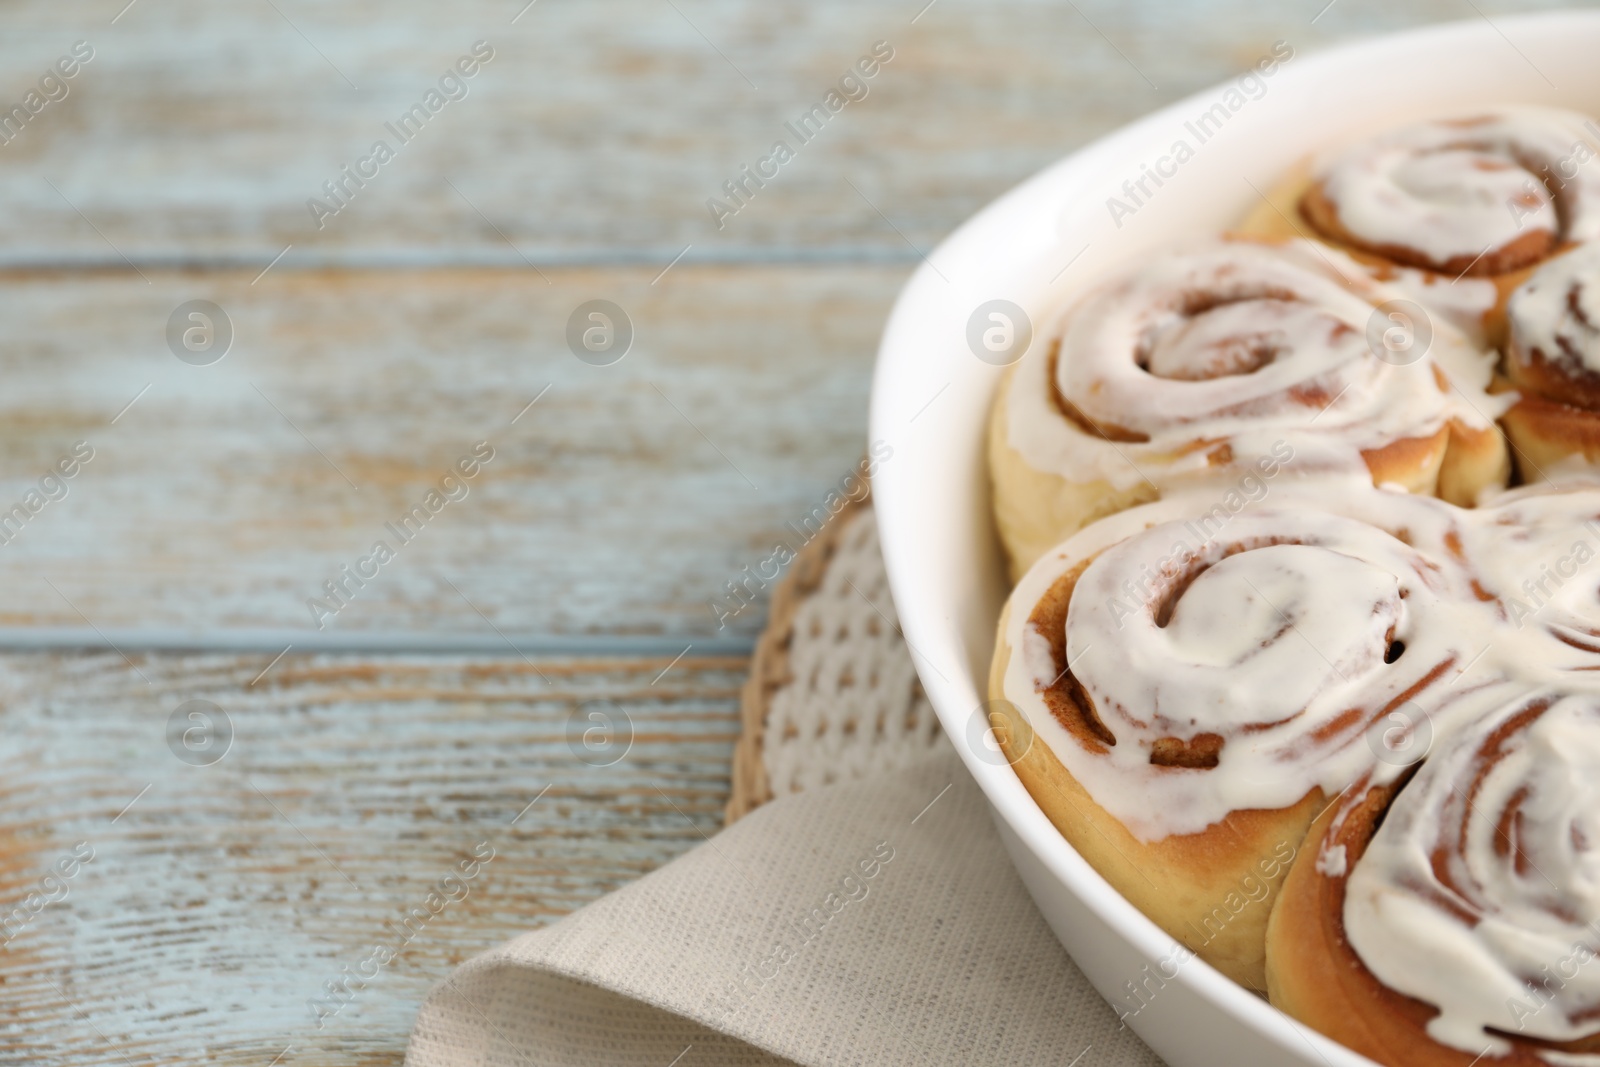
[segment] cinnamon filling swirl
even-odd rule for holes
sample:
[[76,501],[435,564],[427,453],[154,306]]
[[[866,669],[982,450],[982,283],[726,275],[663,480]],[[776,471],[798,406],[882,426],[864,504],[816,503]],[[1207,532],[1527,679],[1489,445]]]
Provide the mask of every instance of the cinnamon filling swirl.
[[1434,622],[1447,603],[1476,599],[1470,574],[1427,557],[1376,526],[1332,515],[1264,511],[1234,518],[1225,538],[1201,538],[1194,522],[1156,525],[1075,562],[1025,597],[1032,603],[1015,643],[1034,695],[1071,742],[1063,761],[1103,806],[1143,839],[1198,831],[1242,808],[1286,808],[1318,784],[1331,796],[1372,762],[1365,736],[1370,724],[1404,702],[1429,701],[1445,684],[1446,668],[1468,656]]
[[1459,276],[1495,276],[1532,267],[1563,247],[1600,236],[1600,178],[1573,164],[1574,146],[1591,142],[1581,113],[1525,106],[1467,118],[1417,123],[1357,144],[1323,167],[1301,203],[1302,213],[1317,231],[1331,240],[1401,265]]
[[1366,459],[1403,442],[1414,445],[1414,463],[1436,462],[1441,446],[1436,436],[1453,423],[1489,432],[1493,401],[1463,399],[1487,382],[1489,358],[1441,324],[1422,359],[1410,362],[1379,359],[1366,336],[1375,310],[1387,292],[1351,266],[1348,278],[1307,247],[1224,241],[1174,252],[1117,277],[1066,314],[1036,361],[1025,361],[1009,390],[1009,444],[1036,470],[1057,470],[1122,486],[1203,472],[1269,453],[1280,442],[1323,467],[1361,468]]
[[1435,1009],[1424,1026],[1433,1040],[1472,1053],[1508,1053],[1514,1042],[1574,1053],[1600,1051],[1600,922],[1600,695],[1554,690],[1521,696],[1489,711],[1480,723],[1447,739],[1393,797],[1383,818],[1322,846],[1355,852],[1344,892],[1341,917],[1350,945],[1384,987]]
[[1507,306],[1509,337],[1506,365],[1508,375],[1516,386],[1552,401],[1592,410],[1600,409],[1600,243],[1577,248],[1546,263],[1512,294]]

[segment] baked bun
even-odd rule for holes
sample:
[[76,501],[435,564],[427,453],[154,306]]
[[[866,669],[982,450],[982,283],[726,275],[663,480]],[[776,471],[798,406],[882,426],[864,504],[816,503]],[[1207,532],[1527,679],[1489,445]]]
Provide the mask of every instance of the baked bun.
[[1286,1012],[1371,1059],[1400,1067],[1471,1067],[1472,1063],[1538,1065],[1592,1062],[1573,1056],[1600,1054],[1600,782],[1600,693],[1537,688],[1499,703],[1466,728],[1444,737],[1412,776],[1359,791],[1321,816],[1293,866],[1268,926],[1268,972],[1271,1001]]
[[1222,240],[1165,251],[1117,273],[1066,311],[1042,344],[1034,344],[1003,380],[991,417],[988,450],[997,522],[1016,577],[1056,542],[1099,517],[1199,484],[1247,492],[1291,463],[1295,478],[1362,471],[1371,481],[1471,504],[1484,489],[1503,485],[1510,466],[1494,419],[1498,402],[1486,394],[1493,360],[1444,323],[1414,334],[1390,304],[1395,295],[1340,256],[1298,241],[1282,245]]
[[1567,1065],[1600,1051],[1600,840],[1600,570],[1600,485],[1592,482],[1519,489],[1474,512],[1460,512],[1445,545],[1454,565],[1471,574],[1475,601],[1453,609],[1451,627],[1479,650],[1452,675],[1443,704],[1410,706],[1393,727],[1412,741],[1403,758],[1381,758],[1318,818],[1292,866],[1267,928],[1267,974],[1270,999],[1282,1010],[1374,1060],[1400,1067],[1468,1067],[1472,1064]]
[[1504,372],[1521,397],[1503,417],[1503,425],[1516,450],[1519,474],[1525,483],[1546,480],[1575,462],[1592,465],[1600,460],[1600,244],[1585,244],[1548,261],[1510,295],[1506,310],[1507,332]]
[[1595,154],[1590,146],[1600,132],[1588,115],[1563,109],[1523,106],[1413,123],[1372,136],[1301,165],[1248,214],[1237,232],[1262,237],[1304,236],[1348,252],[1374,272],[1484,342],[1497,346],[1502,340],[1501,308],[1507,295],[1537,267],[1565,249],[1600,237],[1600,173],[1581,165]]
[[1453,608],[1481,603],[1472,576],[1454,556],[1460,511],[1435,500],[1373,489],[1351,478],[1318,495],[1349,505],[1341,515],[1305,501],[1243,512],[1221,523],[1206,517],[1205,498],[1179,497],[1098,522],[1040,559],[1015,588],[1001,621],[986,706],[1000,746],[1034,799],[1070,843],[1122,894],[1177,940],[1241,985],[1265,988],[1265,931],[1275,894],[1312,821],[1345,788],[1368,773],[1377,755],[1368,731],[1400,706],[1434,708],[1448,701],[1453,671],[1475,653],[1472,629],[1452,628]]

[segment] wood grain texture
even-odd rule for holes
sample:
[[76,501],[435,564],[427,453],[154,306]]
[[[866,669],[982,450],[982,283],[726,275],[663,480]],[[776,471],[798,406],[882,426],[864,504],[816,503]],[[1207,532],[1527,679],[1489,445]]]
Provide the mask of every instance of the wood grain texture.
[[[651,286],[651,269],[557,270],[548,284],[526,268],[343,272],[195,273],[75,273],[0,277],[0,375],[0,513],[83,439],[96,457],[0,551],[0,626],[23,627],[174,628],[203,637],[219,628],[289,628],[293,640],[316,632],[307,601],[382,538],[397,554],[326,626],[328,633],[595,634],[719,635],[710,600],[813,509],[863,455],[867,376],[882,317],[904,267],[679,267]],[[190,367],[169,352],[162,333],[173,307],[195,297],[216,301],[235,323],[234,349],[215,366]],[[601,296],[625,306],[637,332],[632,351],[611,367],[585,365],[566,346],[566,319],[581,302]],[[495,458],[407,545],[388,532],[479,441],[488,441]],[[756,606],[727,621],[720,636],[755,634],[763,612]]]
[[[0,509],[80,438],[99,449],[94,465],[0,554],[0,627],[111,632],[312,631],[311,597],[364,554],[474,440],[491,440],[499,457],[479,485],[329,622],[334,632],[602,634],[754,638],[760,606],[720,625],[710,602],[819,502],[860,453],[871,354],[894,293],[918,254],[980,203],[1086,138],[1242,65],[1280,34],[1313,49],[1339,36],[1446,14],[1429,3],[1402,13],[1345,0],[1319,18],[1242,4],[1160,6],[937,3],[918,16],[897,4],[749,5],[732,0],[541,2],[522,12],[482,1],[436,9],[280,4],[227,10],[167,0],[109,12],[22,6],[0,52],[14,98],[76,38],[100,42],[70,88],[0,150],[0,188],[14,209],[0,219],[0,261],[80,265],[65,271],[16,270],[0,279],[7,329],[0,345]],[[720,233],[708,225],[702,201],[877,38],[899,42],[867,98],[849,107]],[[310,229],[303,203],[477,37],[498,41],[495,59],[321,231]],[[634,352],[613,368],[586,367],[565,350],[565,320],[579,302],[602,295],[630,308],[639,332]],[[189,368],[167,353],[161,329],[178,302],[215,298],[238,320],[235,351],[216,367]],[[509,420],[547,384],[551,392],[514,427]],[[307,269],[316,262],[370,265],[341,272]],[[590,259],[639,265],[556,268]]]
[[[1473,7],[1446,0],[1399,5],[1343,0],[1311,24],[1324,3],[1265,5],[1243,0],[1150,3],[938,0],[839,0],[801,5],[722,0],[539,1],[513,23],[525,0],[473,0],[445,5],[314,4],[301,0],[235,6],[185,0],[139,1],[111,24],[126,0],[64,6],[36,1],[8,6],[0,54],[0,100],[16,100],[75,39],[97,49],[63,101],[48,105],[0,155],[0,195],[11,209],[0,218],[0,259],[14,263],[235,262],[257,269],[292,243],[283,266],[392,262],[646,261],[659,267],[692,243],[689,261],[819,257],[911,261],[986,201],[1093,136],[1241,70],[1281,37],[1305,53],[1352,35],[1475,15]],[[703,205],[744,164],[752,164],[880,38],[897,50],[863,101],[849,106],[721,231]],[[342,212],[318,230],[305,204],[345,164],[352,163],[479,38],[496,50],[463,99],[447,104]],[[1477,5],[1489,15],[1553,6],[1537,0]]]
[[[94,857],[65,882],[67,896],[7,929],[15,935],[0,955],[0,1064],[232,1063],[264,1066],[288,1046],[291,1065],[398,1063],[421,995],[467,956],[552,920],[660,865],[720,828],[744,661],[694,659],[602,662],[444,657],[286,657],[252,686],[271,656],[119,656],[108,654],[0,656],[0,924],[79,842],[88,842]],[[209,767],[181,763],[166,746],[165,727],[171,711],[192,698],[213,701],[232,720],[232,749]],[[483,841],[494,853],[448,904],[403,944],[389,931]],[[380,944],[402,944],[398,958],[319,1025],[310,1001]],[[617,723],[610,745],[582,743],[597,708]]]
[[[861,454],[870,359],[895,290],[923,252],[992,197],[1096,135],[1241,69],[1280,37],[1305,55],[1345,37],[1474,14],[1451,0],[1287,4],[1020,0],[832,0],[804,5],[725,0],[470,0],[442,5],[27,0],[7,6],[0,42],[0,116],[78,39],[96,55],[0,154],[0,376],[0,514],[82,439],[96,457],[0,551],[0,634],[174,632],[198,639],[313,629],[306,602],[481,439],[496,449],[483,473],[328,624],[330,632],[433,640],[530,634],[671,647],[660,659],[410,655],[140,654],[0,654],[0,927],[80,841],[95,855],[0,953],[0,1064],[211,1063],[292,1067],[399,1063],[418,1000],[454,963],[523,929],[550,921],[688,850],[720,824],[744,661],[700,658],[707,638],[752,639],[762,621],[759,601],[719,631],[708,601],[821,501]],[[850,105],[720,230],[704,206],[880,38],[896,49],[865,100]],[[496,58],[321,229],[306,207],[478,38]],[[479,876],[321,1029],[309,1006],[482,841],[496,852]],[[236,325],[234,350],[210,368],[178,363],[162,336],[172,309],[191,298],[217,301]],[[567,316],[594,297],[617,301],[638,327],[634,349],[614,367],[589,367],[567,351]],[[183,764],[167,746],[168,716],[191,698],[217,703],[236,730],[228,756],[210,767]],[[623,760],[602,768],[579,758],[592,710],[627,715],[635,737]],[[1520,0],[1477,5],[1490,16],[1551,5]],[[670,666],[678,640],[703,646]]]

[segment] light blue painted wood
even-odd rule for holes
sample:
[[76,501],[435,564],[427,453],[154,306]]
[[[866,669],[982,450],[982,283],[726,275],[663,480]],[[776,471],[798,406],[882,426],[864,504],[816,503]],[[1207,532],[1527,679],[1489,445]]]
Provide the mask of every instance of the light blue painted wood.
[[[288,1046],[288,1065],[397,1063],[421,996],[454,964],[513,935],[556,919],[700,843],[721,825],[742,660],[592,661],[466,657],[285,657],[254,683],[270,656],[138,656],[134,668],[110,654],[0,655],[0,765],[5,815],[0,826],[0,972],[0,1062],[48,1067],[121,1062],[267,1064]],[[225,714],[233,740],[219,760],[222,716],[193,721],[192,762],[181,762],[167,746],[167,717],[190,700],[210,701]],[[401,949],[397,958],[343,1004],[327,998],[325,984],[358,967],[378,943]],[[451,901],[404,940],[394,930],[452,872]],[[459,864],[476,854],[493,856],[472,878],[459,878]],[[611,732],[585,749],[583,733],[610,725]],[[62,879],[58,863],[92,854]]]

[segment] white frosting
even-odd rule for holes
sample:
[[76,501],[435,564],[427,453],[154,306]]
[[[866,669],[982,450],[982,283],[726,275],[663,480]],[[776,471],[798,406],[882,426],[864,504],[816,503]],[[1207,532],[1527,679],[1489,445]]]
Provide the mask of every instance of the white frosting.
[[[1164,499],[1095,523],[1034,564],[1013,593],[1002,690],[1094,800],[1144,842],[1201,831],[1240,809],[1284,809],[1311,792],[1350,793],[1314,863],[1320,877],[1345,880],[1344,927],[1353,950],[1383,985],[1436,1007],[1429,1034],[1469,1055],[1510,1050],[1508,1035],[1562,1042],[1600,1033],[1600,480],[1590,477],[1503,493],[1474,511],[1371,486],[1361,453],[1456,422],[1483,428],[1515,399],[1485,394],[1493,359],[1481,351],[1493,283],[1402,267],[1378,282],[1346,257],[1298,241],[1282,247],[1220,241],[1171,251],[1116,275],[1065,313],[1054,330],[1060,353],[1052,382],[1048,344],[1025,355],[1006,398],[1010,444],[1030,466],[1078,481],[1153,482]],[[1528,107],[1407,127],[1351,147],[1318,169],[1321,186],[1357,243],[1410,250],[1433,266],[1467,261],[1533,233],[1580,246],[1543,264],[1509,299],[1510,358],[1538,357],[1576,372],[1600,372],[1600,268],[1600,127],[1574,112]],[[1410,767],[1372,739],[1388,718],[1411,722],[1422,767],[1404,784],[1359,860],[1332,842],[1367,785],[1394,785]],[[1425,359],[1379,360],[1367,343],[1374,308],[1398,297],[1429,308],[1433,338]],[[1057,719],[1045,697],[1066,666],[1102,737],[1092,741]],[[1082,564],[1061,634],[1040,633],[1029,614],[1058,578]],[[1238,491],[1239,470],[1286,450],[1294,469],[1248,498]],[[1600,1057],[1522,1047],[1553,1064],[1600,1065]],[[1056,393],[1090,425],[1061,414]],[[1201,765],[1172,766],[1175,750]]]
[[1541,1050],[1540,1058],[1559,1067],[1593,1067],[1600,1062],[1600,1057],[1592,1054],[1568,1053],[1555,1050]]
[[[1103,480],[1124,489],[1149,479],[1162,492],[1208,479],[1233,480],[1257,458],[1287,448],[1298,469],[1344,472],[1365,470],[1361,453],[1402,439],[1431,436],[1450,421],[1485,427],[1510,401],[1485,394],[1493,360],[1442,317],[1434,317],[1427,354],[1409,363],[1380,360],[1369,346],[1368,329],[1378,304],[1401,297],[1401,292],[1374,280],[1346,256],[1299,241],[1283,246],[1217,240],[1156,256],[1112,278],[1068,310],[1055,328],[1060,352],[1050,381],[1050,345],[1034,345],[1020,363],[1006,398],[1009,443],[1031,467],[1078,481]],[[1095,426],[1086,428],[1058,410],[1051,386]],[[1226,443],[1236,462],[1213,465],[1209,453]],[[1106,440],[1142,434],[1147,440]]]
[[[1268,501],[1219,510],[1208,493],[1187,492],[1101,520],[1041,559],[1018,583],[1008,621],[1004,693],[1093,799],[1143,841],[1197,832],[1239,809],[1287,807],[1318,786],[1330,797],[1357,783],[1393,784],[1409,767],[1373,742],[1373,723],[1416,722],[1422,768],[1402,789],[1367,851],[1352,864],[1341,846],[1319,849],[1315,868],[1326,878],[1348,878],[1344,921],[1353,949],[1383,984],[1439,1008],[1429,1033],[1471,1055],[1508,1045],[1485,1028],[1561,1042],[1600,1031],[1600,912],[1600,480],[1508,491],[1470,511],[1430,498],[1373,488],[1359,475],[1275,486]],[[1083,743],[1052,714],[1043,692],[1062,675],[1050,641],[1028,618],[1046,591],[1087,558],[1069,603],[1063,638],[1072,673],[1115,745]],[[1189,742],[1207,733],[1223,742],[1213,767],[1159,766],[1150,761],[1157,740]],[[1331,838],[1366,789],[1358,787],[1335,814]],[[1531,706],[1548,710],[1511,731],[1518,714]],[[1561,1056],[1558,1062],[1597,1063],[1600,1057]],[[1485,747],[1504,727],[1506,738],[1494,753]]]
[[[1217,733],[1226,740],[1217,774],[1169,773],[1156,776],[1155,789],[1168,796],[1140,796],[1132,810],[1112,811],[1125,825],[1149,826],[1145,813],[1154,799],[1181,832],[1197,832],[1231,809],[1287,807],[1303,797],[1312,783],[1335,793],[1369,762],[1362,720],[1322,741],[1312,736],[1353,704],[1370,704],[1374,676],[1381,673],[1390,630],[1409,636],[1416,622],[1400,595],[1403,590],[1429,600],[1406,546],[1377,530],[1335,518],[1301,544],[1272,545],[1290,527],[1279,513],[1263,513],[1234,519],[1225,542],[1210,542],[1171,576],[1205,567],[1181,596],[1167,626],[1119,587],[1125,575],[1140,573],[1139,563],[1168,555],[1182,528],[1161,527],[1106,551],[1080,577],[1081,601],[1075,593],[1066,656],[1117,742],[1105,759],[1091,762],[1085,786],[1099,798],[1097,786],[1150,767],[1152,741]],[[1308,782],[1307,767],[1294,754],[1311,748],[1322,754]],[[1235,537],[1252,550],[1222,557]],[[1415,672],[1403,668],[1394,674],[1413,684]],[[1113,619],[1125,609],[1120,631]]]
[[1348,872],[1348,862],[1347,851],[1344,845],[1338,845],[1323,850],[1318,853],[1316,864],[1316,869],[1323,874],[1333,877],[1342,877]]
[[[1566,1042],[1600,1030],[1600,829],[1600,697],[1551,692],[1528,694],[1501,707],[1436,749],[1414,778],[1399,793],[1348,880],[1343,922],[1350,942],[1368,968],[1388,987],[1439,1007],[1427,1030],[1436,1040],[1466,1051],[1507,1050],[1509,1042],[1484,1030]],[[1548,701],[1549,707],[1524,724],[1517,717]]]
[[1585,688],[1600,693],[1600,662],[1600,484],[1591,473],[1587,479],[1556,485],[1539,485],[1503,493],[1483,510],[1469,513],[1461,528],[1464,554],[1473,565],[1485,592],[1495,597],[1496,628],[1491,635],[1497,647],[1488,659],[1511,657],[1518,675],[1535,683]]
[[1450,278],[1436,273],[1409,267],[1384,267],[1376,275],[1404,296],[1417,302],[1461,333],[1470,344],[1479,349],[1488,347],[1486,316],[1498,303],[1499,291],[1493,281],[1483,278],[1468,277]]
[[1436,267],[1502,248],[1528,234],[1543,232],[1556,240],[1585,241],[1600,237],[1600,165],[1585,165],[1600,142],[1600,128],[1587,128],[1587,115],[1553,108],[1517,107],[1471,116],[1412,124],[1349,147],[1317,170],[1317,175],[1346,232],[1370,248],[1399,247],[1415,251]]
[[1568,364],[1571,368],[1600,373],[1600,243],[1585,245],[1548,261],[1514,292],[1507,303],[1507,316],[1511,328],[1511,358],[1526,361],[1536,353],[1545,360]]
[[[1331,797],[1371,769],[1375,756],[1366,731],[1373,721],[1408,699],[1435,716],[1446,716],[1471,685],[1452,686],[1448,665],[1464,666],[1495,621],[1479,604],[1470,573],[1441,547],[1465,514],[1436,500],[1376,489],[1355,477],[1277,488],[1269,505],[1208,511],[1204,494],[1181,495],[1097,522],[1036,564],[1017,587],[1007,641],[1014,651],[1005,676],[1005,694],[1097,802],[1144,841],[1201,831],[1237,809],[1289,807],[1318,785]],[[1061,574],[1093,555],[1074,587],[1065,634],[1067,660],[1116,744],[1096,753],[1079,744],[1047,708],[1038,681],[1061,675],[1047,642],[1029,634],[1031,609]],[[1186,769],[1151,764],[1153,745],[1164,738],[1189,743],[1208,733],[1224,740],[1215,769]],[[1408,545],[1360,515],[1383,513],[1421,549]],[[1405,647],[1398,660],[1386,663],[1392,637]],[[1325,497],[1343,507],[1340,515],[1311,502]]]

